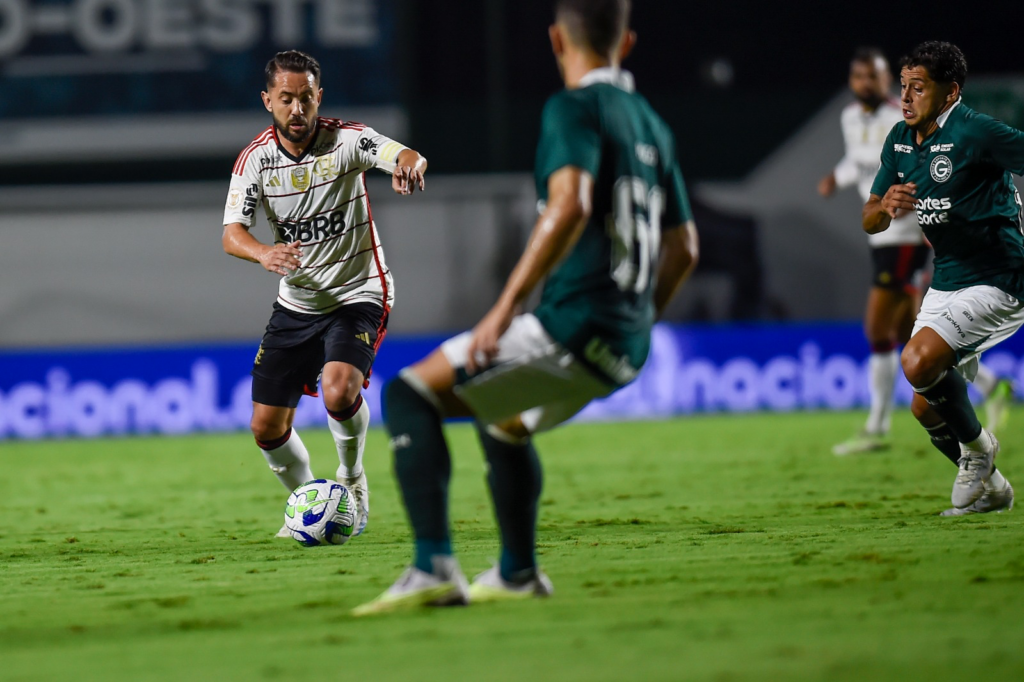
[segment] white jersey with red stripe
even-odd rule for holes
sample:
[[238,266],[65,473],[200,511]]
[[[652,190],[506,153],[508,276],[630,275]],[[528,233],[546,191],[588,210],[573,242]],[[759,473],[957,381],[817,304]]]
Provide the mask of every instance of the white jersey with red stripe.
[[[868,200],[873,182],[880,166],[881,150],[890,130],[897,124],[903,122],[902,108],[897,101],[887,100],[872,111],[867,110],[857,101],[846,107],[841,114],[841,124],[845,147],[845,154],[834,170],[837,187],[842,188],[856,185],[864,202]],[[906,215],[893,220],[887,230],[873,235],[868,235],[869,244],[873,247],[923,243],[923,235],[913,211]]]
[[371,302],[390,308],[394,300],[394,287],[375,228],[363,172],[374,167],[393,174],[404,146],[359,123],[321,117],[317,119],[317,129],[302,156],[293,157],[279,143],[274,125],[269,127],[241,152],[234,166],[224,216],[224,224],[239,223],[251,229],[257,206],[262,203],[276,243],[301,242],[302,258],[300,267],[280,280],[278,300],[286,308],[301,313],[324,314],[348,303]]

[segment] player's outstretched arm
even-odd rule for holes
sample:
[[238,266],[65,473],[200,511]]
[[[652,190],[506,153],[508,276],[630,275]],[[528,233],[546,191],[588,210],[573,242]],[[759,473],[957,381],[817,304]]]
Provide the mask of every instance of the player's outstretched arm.
[[915,211],[915,204],[916,184],[912,183],[891,185],[882,198],[872,193],[864,206],[862,214],[862,224],[864,231],[871,235],[887,230],[892,219],[906,212]]
[[654,294],[654,301],[657,317],[660,318],[665,309],[679,288],[696,266],[699,256],[699,241],[694,221],[689,221],[678,227],[664,231],[661,236],[658,271]]
[[421,191],[425,191],[425,182],[424,177],[428,164],[427,159],[412,149],[405,149],[398,155],[397,164],[392,179],[393,188],[396,193],[404,195],[411,195],[417,188]]
[[536,223],[524,252],[510,276],[497,302],[474,329],[468,352],[467,370],[474,374],[481,365],[478,360],[481,355],[487,364],[497,353],[499,339],[508,328],[513,318],[539,283],[566,255],[576,243],[592,212],[593,179],[589,173],[577,167],[566,166],[552,173],[548,180],[548,200],[544,211]]
[[230,255],[253,262],[258,262],[267,270],[281,275],[285,275],[299,267],[302,253],[299,247],[301,242],[297,241],[287,244],[276,244],[272,246],[264,244],[251,235],[248,229],[242,223],[231,223],[224,226],[222,238],[222,244],[225,252]]

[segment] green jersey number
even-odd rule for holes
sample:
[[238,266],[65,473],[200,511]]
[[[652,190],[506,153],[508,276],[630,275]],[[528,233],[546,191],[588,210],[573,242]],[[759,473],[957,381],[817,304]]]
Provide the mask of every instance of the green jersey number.
[[647,290],[656,271],[660,242],[661,217],[664,210],[664,193],[660,187],[649,188],[645,180],[635,177],[621,177],[614,186],[612,212],[606,219],[607,232],[612,241],[611,275],[621,291],[631,291],[639,294]]

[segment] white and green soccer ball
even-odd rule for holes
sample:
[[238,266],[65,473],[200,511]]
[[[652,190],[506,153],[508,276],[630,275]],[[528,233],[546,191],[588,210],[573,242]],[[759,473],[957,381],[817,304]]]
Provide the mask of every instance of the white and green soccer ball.
[[290,494],[285,507],[285,524],[294,539],[304,546],[314,546],[326,544],[341,545],[347,542],[353,534],[357,518],[356,504],[348,489],[336,481],[324,479],[318,479],[302,484]]

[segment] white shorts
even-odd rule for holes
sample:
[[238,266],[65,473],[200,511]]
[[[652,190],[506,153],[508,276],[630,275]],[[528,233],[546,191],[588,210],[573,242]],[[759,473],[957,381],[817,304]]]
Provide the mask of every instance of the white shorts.
[[981,285],[955,291],[939,291],[931,288],[925,295],[913,329],[913,335],[925,327],[932,328],[955,351],[959,369],[968,380],[972,381],[977,373],[978,355],[1013,335],[1024,323],[1024,304],[1014,297],[995,287]]
[[[518,415],[531,433],[547,430],[569,419],[594,399],[609,395],[615,389],[597,378],[592,372],[576,360],[574,355],[551,338],[536,317],[525,313],[514,318],[509,328],[499,340],[499,350],[494,367],[474,375],[454,388],[454,392],[471,410],[480,424],[496,424]],[[454,369],[465,368],[472,332],[465,332],[442,343],[441,350]]]

